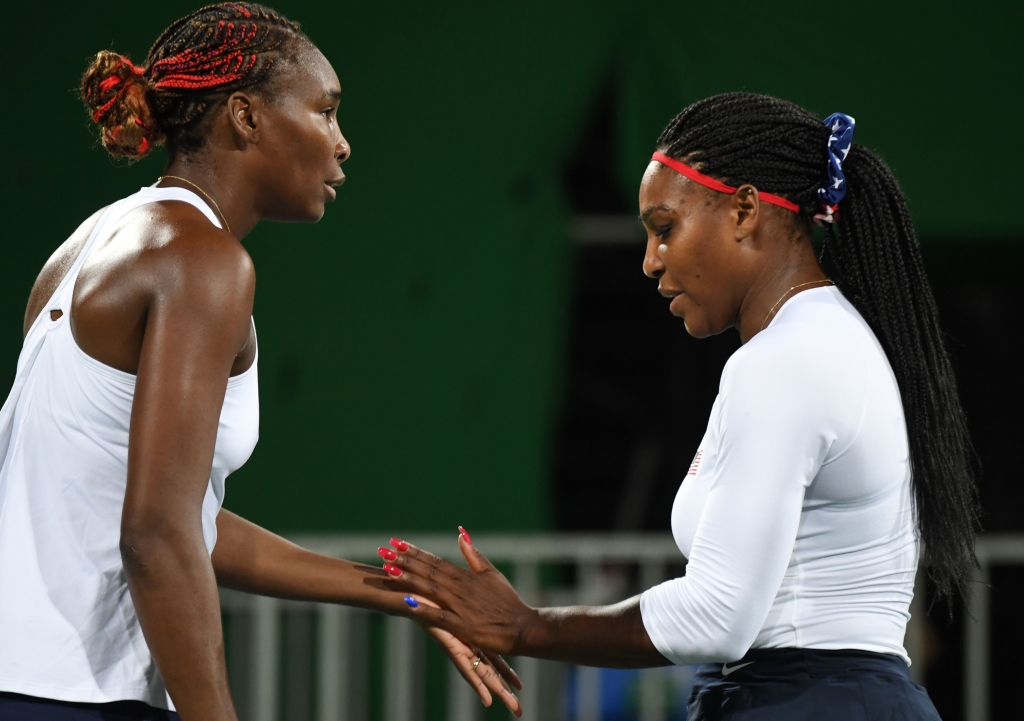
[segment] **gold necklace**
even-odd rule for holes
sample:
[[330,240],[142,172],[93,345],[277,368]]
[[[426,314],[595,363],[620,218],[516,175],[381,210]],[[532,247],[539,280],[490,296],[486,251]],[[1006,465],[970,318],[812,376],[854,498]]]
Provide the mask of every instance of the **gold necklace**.
[[226,230],[231,234],[231,230],[226,218],[214,199],[204,191],[196,184],[180,176],[168,175],[158,177],[158,183],[164,179],[175,179],[186,183],[200,192],[213,205],[224,224]]
[[829,285],[835,285],[830,279],[819,279],[821,280],[811,281],[793,286],[783,294],[773,307],[771,308],[759,330],[764,330],[773,314],[786,297],[796,289],[819,283],[825,283]]

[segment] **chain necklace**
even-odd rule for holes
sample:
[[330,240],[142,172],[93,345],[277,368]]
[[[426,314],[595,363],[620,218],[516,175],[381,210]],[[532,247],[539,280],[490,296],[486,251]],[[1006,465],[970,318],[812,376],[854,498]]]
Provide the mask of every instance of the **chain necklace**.
[[768,323],[779,306],[787,297],[791,293],[796,289],[816,284],[824,283],[830,286],[835,284],[829,279],[819,279],[821,280],[811,281],[799,284],[792,287],[784,293],[768,313],[760,329],[758,330],[764,330]]
[[213,205],[224,224],[226,230],[231,234],[231,230],[226,218],[216,202],[216,201],[201,188],[193,182],[179,176],[169,175],[159,177],[157,183],[165,179],[175,179],[186,183],[200,192]]

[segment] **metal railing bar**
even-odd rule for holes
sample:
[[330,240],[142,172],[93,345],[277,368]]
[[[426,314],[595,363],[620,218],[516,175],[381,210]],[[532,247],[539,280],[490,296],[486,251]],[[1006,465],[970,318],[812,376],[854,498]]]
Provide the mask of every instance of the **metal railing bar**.
[[[619,561],[632,563],[658,560],[671,563],[684,563],[685,560],[669,533],[568,534],[549,533],[539,534],[482,534],[474,534],[474,544],[495,562],[544,562],[548,563],[605,562]],[[295,543],[318,553],[357,560],[377,560],[376,549],[387,541],[386,533],[375,534],[343,535],[299,534],[288,537]],[[455,534],[408,533],[396,535],[416,545],[450,560],[462,561]]]
[[251,700],[251,718],[255,721],[275,721],[278,717],[279,651],[279,630],[280,624],[279,603],[277,599],[258,596],[253,599],[252,609],[254,609],[252,678],[250,686]]

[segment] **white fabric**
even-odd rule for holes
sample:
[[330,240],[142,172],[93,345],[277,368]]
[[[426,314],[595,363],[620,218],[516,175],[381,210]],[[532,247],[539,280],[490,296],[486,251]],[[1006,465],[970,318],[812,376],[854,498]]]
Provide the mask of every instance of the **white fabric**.
[[[96,703],[132,699],[163,708],[173,708],[143,636],[127,586],[119,552],[120,522],[126,487],[129,426],[136,377],[100,363],[79,348],[70,329],[73,290],[79,271],[98,239],[128,212],[151,201],[181,200],[197,207],[220,228],[211,210],[195,195],[183,189],[145,189],[109,207],[68,273],[29,330],[20,356],[13,388],[0,413],[0,625],[0,690],[59,700]],[[225,478],[248,459],[258,438],[257,362],[249,370],[229,380],[217,434],[214,461],[202,511],[203,536],[210,553],[216,541],[216,518],[223,502]],[[50,320],[51,309],[64,312],[57,321]]]
[[688,559],[686,574],[647,591],[641,597],[642,620],[655,648],[676,664],[738,661],[751,648],[857,649],[898,655],[910,664],[903,643],[918,557],[918,540],[910,484],[908,441],[898,385],[882,348],[864,320],[836,288],[828,287],[801,292],[786,303],[770,325],[737,351],[726,364],[706,434],[672,509],[672,529],[679,548]]

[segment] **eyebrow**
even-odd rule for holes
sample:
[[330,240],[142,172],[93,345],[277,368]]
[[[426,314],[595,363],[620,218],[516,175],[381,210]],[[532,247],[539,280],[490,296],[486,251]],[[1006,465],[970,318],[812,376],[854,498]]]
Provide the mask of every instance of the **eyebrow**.
[[340,101],[341,93],[341,89],[333,89],[325,92],[323,97],[327,99],[336,100]]
[[643,224],[646,224],[647,219],[654,213],[660,211],[667,212],[671,212],[671,209],[667,206],[663,204],[659,204],[650,207],[645,210],[638,216],[638,220]]

